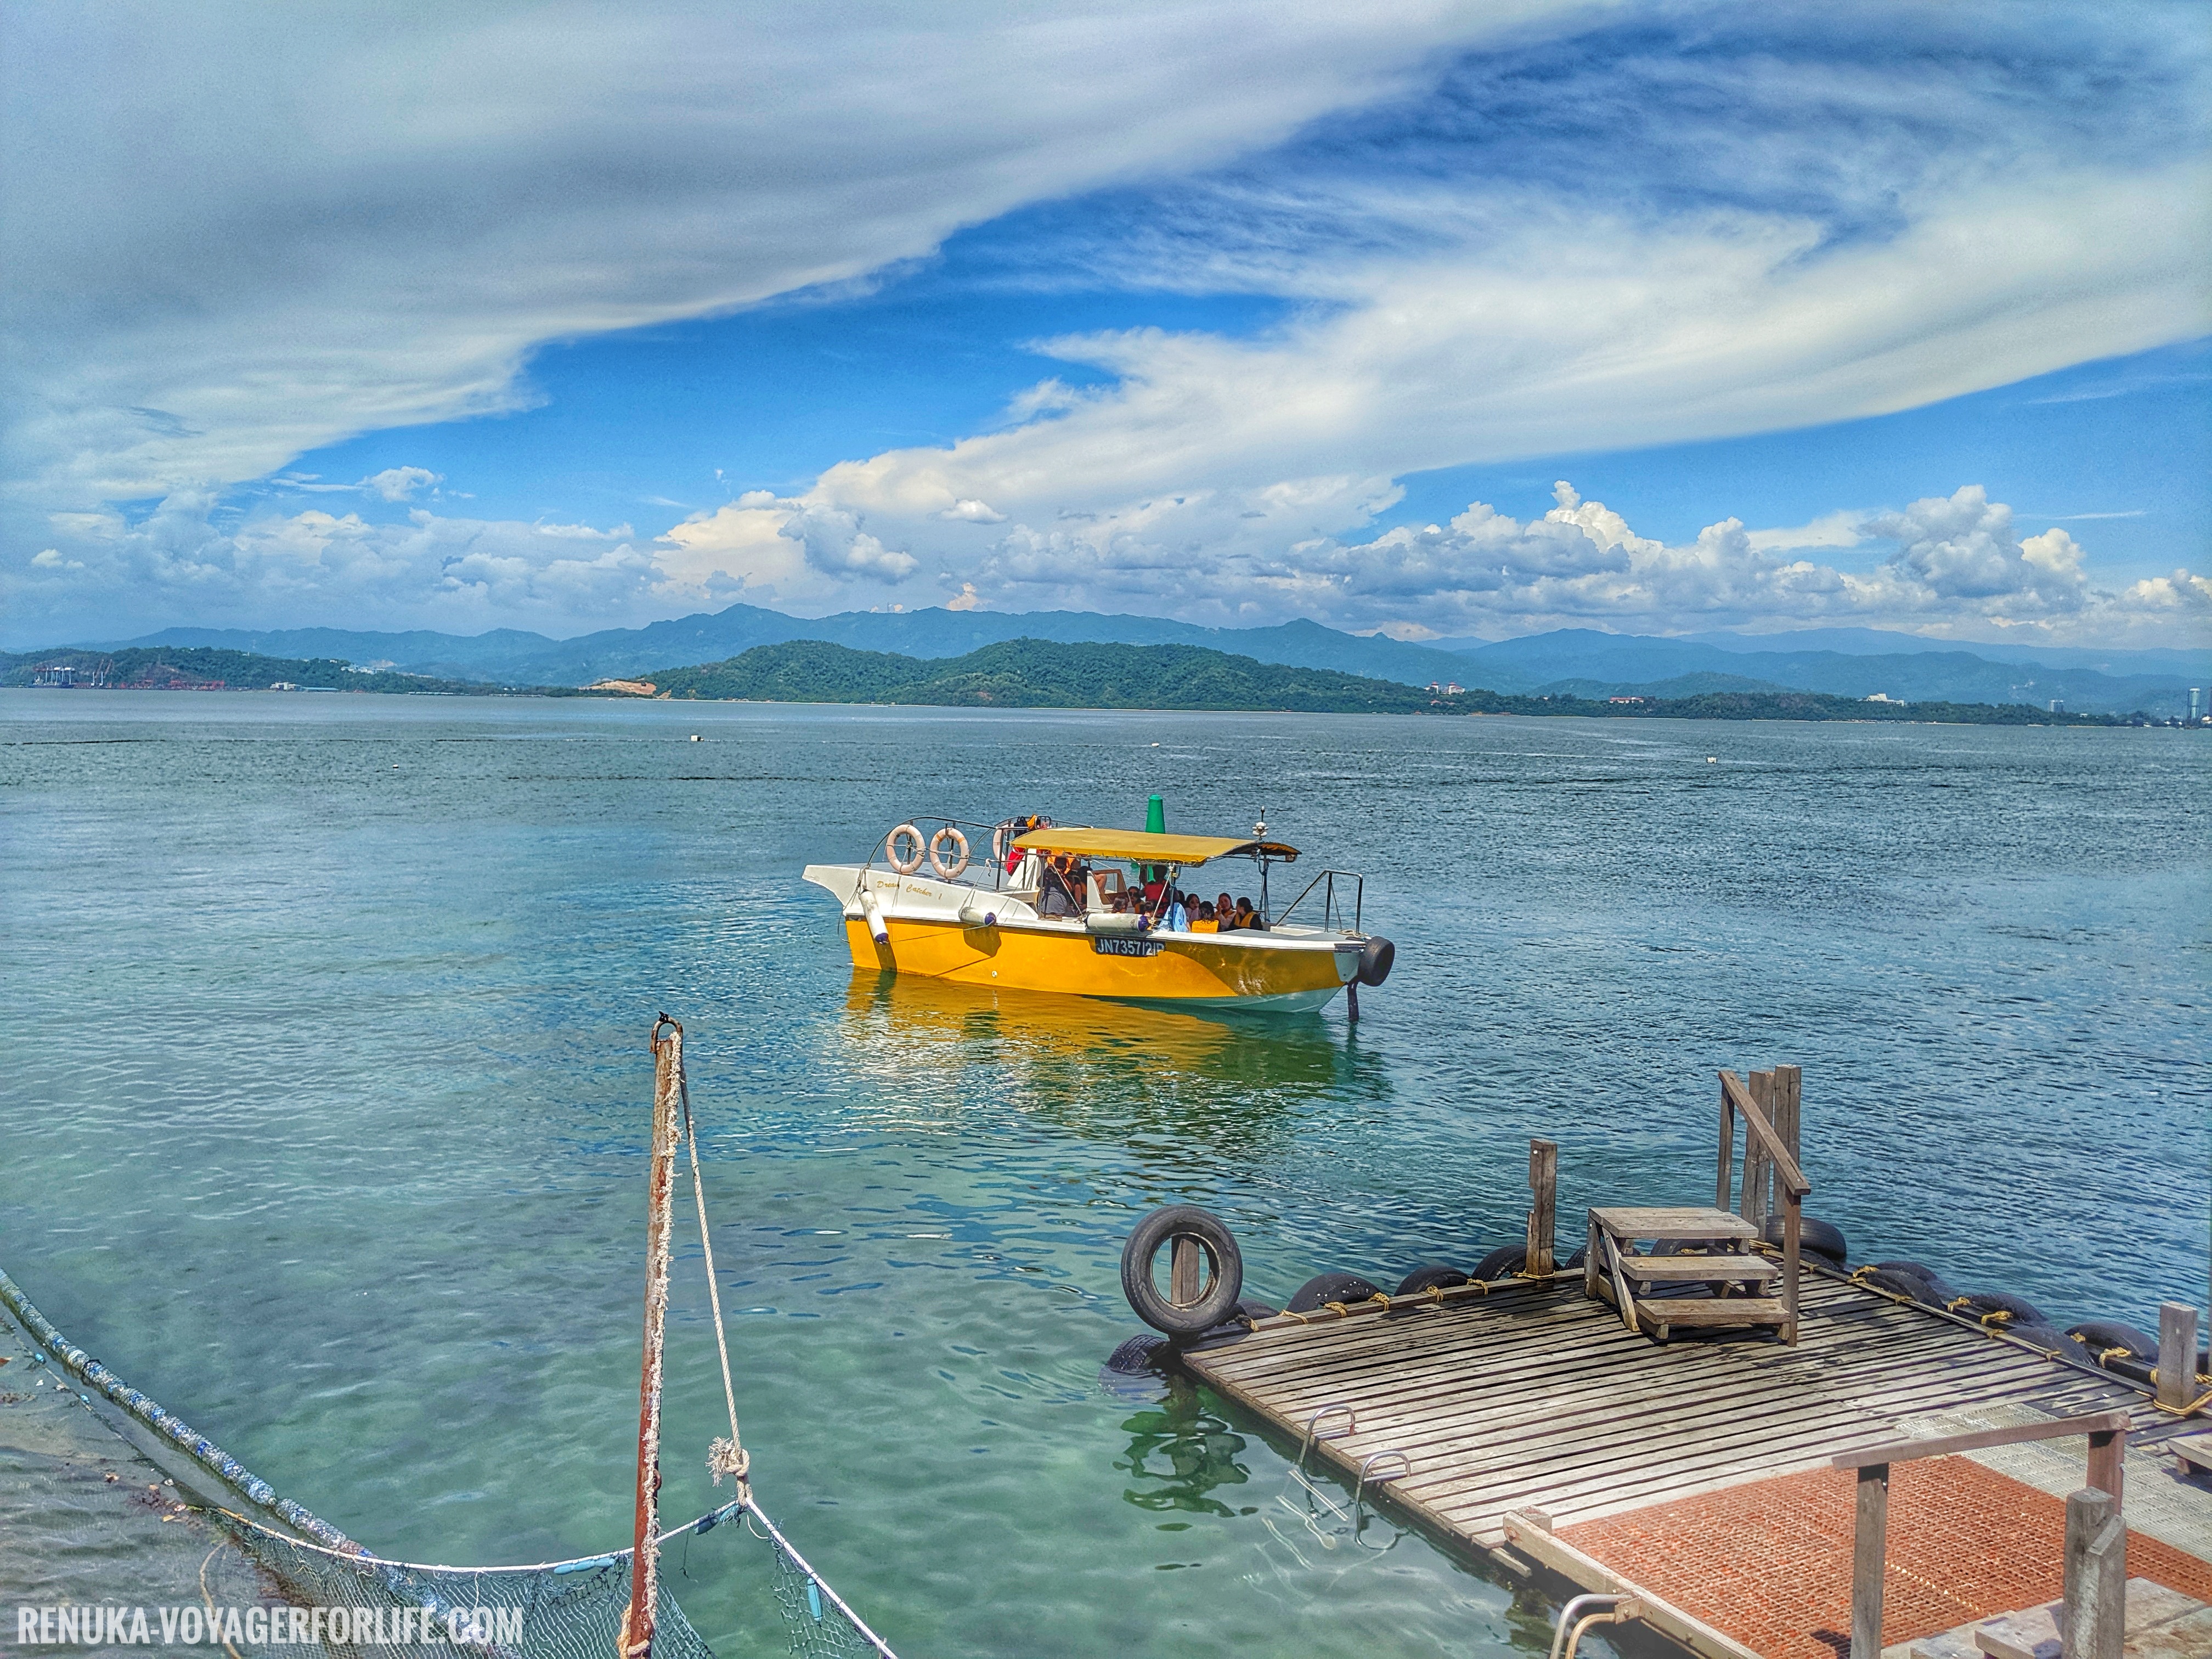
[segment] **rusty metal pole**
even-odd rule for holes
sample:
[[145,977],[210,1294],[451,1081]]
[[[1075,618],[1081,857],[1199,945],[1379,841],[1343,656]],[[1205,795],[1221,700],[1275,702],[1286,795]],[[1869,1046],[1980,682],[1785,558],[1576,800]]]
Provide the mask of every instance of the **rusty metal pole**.
[[647,1659],[652,1649],[656,1614],[660,1411],[663,1381],[663,1348],[670,1268],[673,1156],[678,1132],[683,1073],[682,1027],[663,1012],[654,1024],[651,1040],[656,1074],[650,1162],[647,1256],[631,1591],[619,1638],[623,1659]]

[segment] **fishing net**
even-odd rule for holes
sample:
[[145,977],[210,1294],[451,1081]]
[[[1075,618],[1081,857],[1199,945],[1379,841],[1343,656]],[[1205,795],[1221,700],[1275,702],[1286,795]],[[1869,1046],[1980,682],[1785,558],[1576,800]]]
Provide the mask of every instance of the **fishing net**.
[[[631,1552],[529,1566],[473,1568],[397,1562],[307,1544],[228,1512],[215,1512],[239,1549],[285,1604],[267,1607],[265,1632],[240,1628],[240,1646],[319,1644],[337,1659],[365,1659],[426,1643],[487,1659],[609,1659],[617,1654],[631,1587]],[[773,1556],[775,1595],[784,1620],[789,1652],[810,1659],[892,1659],[891,1650],[863,1624],[748,1499],[724,1506],[662,1536],[662,1544],[714,1532],[734,1542],[744,1534],[767,1544]],[[713,1651],[662,1584],[651,1650],[654,1659],[713,1659]]]

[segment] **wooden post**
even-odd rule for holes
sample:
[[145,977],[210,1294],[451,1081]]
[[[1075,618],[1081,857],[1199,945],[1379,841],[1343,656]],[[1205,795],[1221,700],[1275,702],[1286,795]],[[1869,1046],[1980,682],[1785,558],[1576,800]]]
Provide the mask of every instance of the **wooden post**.
[[2109,1493],[2091,1487],[2074,1492],[2067,1499],[2063,1567],[2063,1597],[2060,1634],[2063,1659],[2120,1659],[2124,1638],[2126,1528],[2117,1500]]
[[2197,1399],[2196,1369],[2197,1352],[2196,1310],[2191,1306],[2170,1301],[2161,1304],[2156,1384],[2158,1405],[2174,1412],[2183,1411]]
[[1180,1309],[1196,1305],[1202,1290],[1202,1246],[1195,1237],[1178,1234],[1171,1237],[1170,1301]]
[[[1769,1149],[1756,1135],[1747,1135],[1740,1214],[1755,1228],[1761,1228],[1771,1212],[1770,1197],[1773,1164]],[[1771,1124],[1773,1117],[1771,1072],[1754,1071],[1748,1075],[1748,1091],[1751,1098]]]
[[1714,1207],[1723,1212],[1732,1211],[1733,1152],[1735,1136],[1735,1115],[1733,1104],[1727,1088],[1723,1083],[1720,1097],[1717,1193]]
[[1801,1142],[1802,1068],[1795,1065],[1778,1066],[1774,1072],[1776,1130],[1791,1159],[1802,1170],[1803,1161]]
[[1795,1191],[1784,1188],[1784,1197],[1785,1210],[1784,1255],[1784,1296],[1786,1319],[1782,1332],[1785,1344],[1794,1346],[1797,1340],[1801,1250],[1802,1199]]
[[683,1071],[681,1025],[663,1014],[654,1025],[651,1042],[656,1069],[649,1178],[647,1254],[631,1589],[618,1640],[624,1659],[643,1659],[651,1653],[657,1612],[658,1493],[660,1486],[659,1431],[663,1378],[663,1348],[670,1265],[673,1155],[677,1139]]
[[1600,1299],[1599,1285],[1601,1251],[1601,1232],[1593,1211],[1588,1222],[1584,1258],[1584,1292],[1587,1298],[1594,1301]]
[[2124,1500],[2124,1463],[2125,1430],[2122,1428],[2089,1433],[2087,1477],[2089,1486],[2111,1495],[2117,1504]]
[[1889,1473],[1890,1465],[1868,1465],[1857,1471],[1854,1541],[1850,1659],[1881,1659]]
[[1534,1204],[1527,1218],[1525,1273],[1530,1276],[1548,1275],[1555,1268],[1555,1210],[1558,1149],[1555,1142],[1531,1139],[1529,1159],[1529,1181]]

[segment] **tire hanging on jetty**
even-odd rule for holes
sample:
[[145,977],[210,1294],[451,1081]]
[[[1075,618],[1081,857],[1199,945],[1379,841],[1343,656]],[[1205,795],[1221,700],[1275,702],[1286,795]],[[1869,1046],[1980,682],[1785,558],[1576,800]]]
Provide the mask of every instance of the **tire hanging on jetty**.
[[1384,1294],[1381,1288],[1358,1274],[1345,1273],[1319,1274],[1304,1284],[1288,1299],[1285,1311],[1291,1313],[1311,1313],[1335,1302],[1347,1305],[1370,1300]]
[[[1228,1226],[1209,1212],[1193,1206],[1176,1206],[1157,1210],[1141,1219],[1125,1244],[1121,1263],[1122,1288],[1132,1308],[1146,1323],[1172,1337],[1197,1337],[1224,1323],[1236,1310],[1242,1288],[1242,1255]],[[1190,1240],[1212,1263],[1214,1275],[1194,1301],[1178,1304],[1170,1291],[1162,1292],[1152,1274],[1158,1251],[1178,1240]]]

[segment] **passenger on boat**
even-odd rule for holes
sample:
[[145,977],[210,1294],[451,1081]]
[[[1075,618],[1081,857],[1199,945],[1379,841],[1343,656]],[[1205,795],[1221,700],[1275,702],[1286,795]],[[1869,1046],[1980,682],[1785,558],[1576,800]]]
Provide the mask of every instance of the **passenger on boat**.
[[1182,932],[1188,931],[1191,917],[1185,902],[1188,895],[1174,893],[1167,911],[1166,926],[1171,931]]
[[1042,914],[1048,917],[1080,915],[1084,908],[1081,896],[1088,880],[1088,872],[1070,854],[1055,854],[1048,860],[1042,878]]
[[1200,902],[1199,915],[1190,922],[1190,931],[1196,933],[1217,933],[1220,930],[1215,906],[1212,902]]
[[1231,931],[1237,927],[1232,896],[1225,891],[1219,894],[1213,902],[1213,913],[1219,925],[1219,931],[1225,932]]
[[1249,897],[1241,897],[1237,900],[1234,913],[1234,924],[1237,928],[1258,931],[1264,930],[1264,921]]

